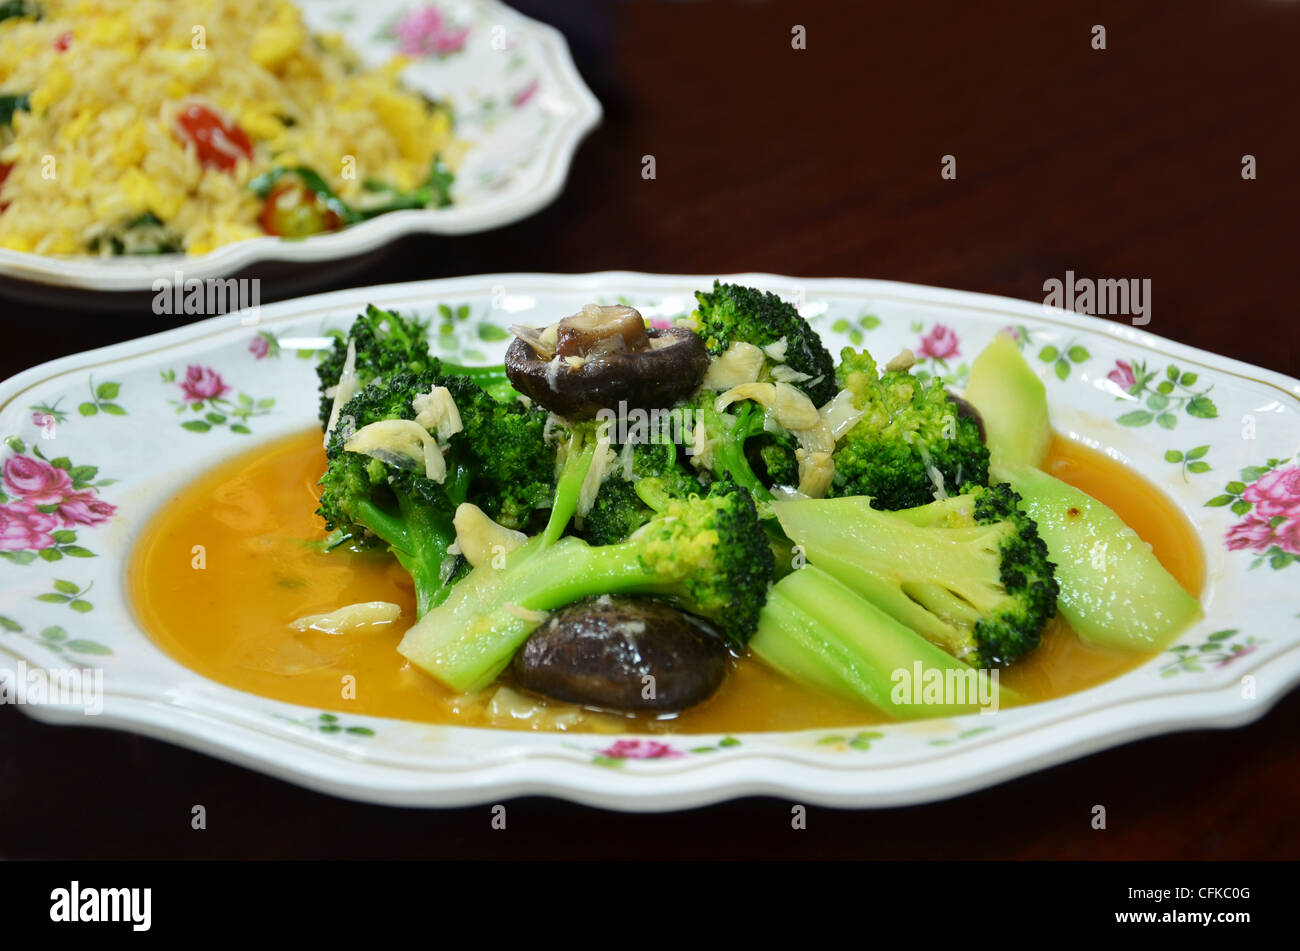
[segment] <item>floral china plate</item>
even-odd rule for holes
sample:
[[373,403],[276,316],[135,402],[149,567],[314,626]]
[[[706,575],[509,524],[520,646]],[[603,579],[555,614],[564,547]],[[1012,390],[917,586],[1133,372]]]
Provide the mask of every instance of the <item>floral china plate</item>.
[[222,277],[261,262],[286,262],[278,270],[364,255],[408,234],[423,233],[450,235],[484,231],[525,218],[551,203],[560,193],[579,142],[600,122],[603,110],[576,70],[562,33],[492,0],[295,0],[314,31],[340,33],[368,65],[378,65],[401,53],[412,60],[401,76],[411,88],[453,105],[458,137],[470,145],[452,188],[453,204],[447,208],[391,212],[334,233],[297,241],[264,236],[232,243],[200,256],[162,255],[143,257],[55,257],[0,249],[0,281],[22,294],[24,284],[97,292],[149,291],[156,279],[172,279],[179,269],[188,280]]
[[225,687],[186,669],[156,646],[138,624],[125,590],[128,555],[143,527],[179,488],[236,453],[312,426],[317,408],[312,353],[369,303],[424,315],[436,350],[466,364],[500,359],[511,323],[542,324],[592,301],[627,301],[653,319],[683,315],[714,277],[602,273],[585,275],[500,274],[350,290],[274,304],[255,315],[235,314],[45,364],[0,384],[0,431],[5,437],[0,523],[0,668],[13,680],[18,666],[102,670],[102,710],[97,716],[35,696],[22,709],[45,722],[100,725],[158,737],[338,796],[409,806],[453,806],[539,793],[627,811],[670,810],[756,793],[833,806],[888,806],[950,797],[1143,736],[1193,728],[1239,726],[1257,719],[1300,678],[1300,382],[1112,322],[1011,299],[879,281],[736,276],[795,300],[831,346],[864,345],[880,356],[911,346],[924,370],[960,386],[972,355],[1008,326],[1046,385],[1056,430],[1132,467],[1164,491],[1197,529],[1206,565],[1205,618],[1168,650],[1118,678],[1069,696],[991,714],[846,729],[723,735],[606,736],[443,726],[304,708]]

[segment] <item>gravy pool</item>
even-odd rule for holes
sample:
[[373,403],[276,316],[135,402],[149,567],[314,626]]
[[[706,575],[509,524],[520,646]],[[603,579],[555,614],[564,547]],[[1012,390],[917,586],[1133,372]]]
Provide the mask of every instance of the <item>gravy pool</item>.
[[[316,510],[316,482],[325,465],[319,431],[308,431],[244,453],[204,475],[168,502],[144,532],[131,557],[127,575],[134,607],[145,629],[168,654],[205,677],[248,692],[324,710],[460,725],[535,727],[494,716],[483,701],[460,698],[411,665],[395,649],[405,629],[415,619],[412,585],[393,559],[383,553],[324,552],[312,544],[325,536]],[[823,695],[786,679],[751,657],[734,659],[725,684],[711,700],[671,718],[588,716],[568,730],[723,733],[841,727],[885,722],[875,711]],[[1045,469],[1109,505],[1151,546],[1159,559],[1188,591],[1199,597],[1205,578],[1200,542],[1191,525],[1160,491],[1124,466],[1075,442],[1055,436]],[[1029,657],[1001,674],[1003,683],[1036,701],[1068,694],[1112,678],[1144,662],[1151,655],[1085,647],[1058,617],[1044,633],[1043,644]],[[397,623],[346,636],[292,632],[287,622],[357,601],[395,601],[404,612]],[[355,677],[355,699],[343,699],[343,677]],[[205,568],[193,568],[196,545],[203,545]],[[558,713],[568,705],[546,704]]]

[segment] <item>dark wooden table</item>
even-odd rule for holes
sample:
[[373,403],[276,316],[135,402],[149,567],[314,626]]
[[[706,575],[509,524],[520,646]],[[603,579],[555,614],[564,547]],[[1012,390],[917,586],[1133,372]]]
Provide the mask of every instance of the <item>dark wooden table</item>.
[[[933,284],[1040,300],[1044,280],[1065,275],[1151,279],[1154,333],[1292,374],[1300,373],[1300,337],[1287,281],[1294,279],[1300,196],[1296,103],[1300,96],[1300,5],[1278,1],[1058,4],[573,2],[522,0],[516,6],[563,28],[608,117],[578,153],[566,193],[546,211],[503,230],[464,238],[403,240],[359,274],[322,274],[320,289],[482,272],[625,269],[695,273],[761,270],[805,276],[866,276]],[[319,795],[161,743],[113,732],[40,725],[11,708],[0,712],[0,857],[680,857],[1299,858],[1300,693],[1293,693],[1258,723],[1239,730],[1186,733],[1136,743],[957,800],[898,810],[854,813],[812,809],[806,832],[791,831],[789,803],[759,798],[680,814],[634,818],[536,798],[510,804],[507,831],[491,831],[488,808],[419,812],[358,805]],[[143,307],[83,314],[1,300],[0,376],[49,358],[172,327]],[[189,828],[193,804],[207,806],[208,831]],[[1089,826],[1094,804],[1107,806],[1108,829]],[[944,154],[957,157],[957,180],[939,177]],[[1242,180],[1242,156],[1256,156],[1258,179]],[[790,48],[795,24],[806,27],[807,50]],[[657,178],[642,179],[642,156],[655,155]],[[1096,24],[1106,28],[1106,50],[1091,48]],[[267,282],[262,299],[285,296]]]

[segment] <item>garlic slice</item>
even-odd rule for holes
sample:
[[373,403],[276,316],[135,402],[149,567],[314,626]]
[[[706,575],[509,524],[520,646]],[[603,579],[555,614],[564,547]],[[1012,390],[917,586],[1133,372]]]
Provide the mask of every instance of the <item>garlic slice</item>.
[[349,338],[344,363],[338,384],[334,388],[333,403],[323,439],[323,446],[327,449],[333,432],[337,423],[342,406],[360,390],[355,369],[356,357],[355,342]]
[[780,363],[784,363],[786,359],[788,347],[788,339],[784,336],[773,342],[763,347],[764,353],[774,361]]
[[617,457],[611,447],[610,427],[606,423],[598,431],[593,461],[580,489],[575,511],[577,517],[584,517],[591,509],[601,486]]
[[352,634],[365,627],[393,623],[401,614],[400,605],[382,601],[370,601],[343,606],[331,612],[301,617],[289,623],[290,629],[301,632],[312,630],[328,634]]
[[799,470],[799,480],[798,491],[809,498],[823,498],[831,485],[835,470],[831,453],[822,451],[811,452],[799,447],[795,452]]
[[417,396],[412,402],[412,408],[416,413],[415,422],[428,431],[435,434],[439,442],[445,443],[453,435],[463,430],[463,422],[457,406],[449,390],[443,386],[434,386],[429,393]]
[[473,568],[491,564],[493,558],[508,554],[522,545],[527,539],[526,534],[506,528],[493,520],[477,506],[471,503],[462,503],[457,509],[453,519],[453,525],[456,531],[456,552],[463,555]]
[[749,383],[734,387],[721,394],[715,402],[715,409],[720,412],[732,403],[744,399],[750,399],[773,411],[779,424],[784,428],[791,431],[810,429],[821,421],[815,404],[802,391],[787,383]]
[[553,324],[545,328],[539,329],[523,325],[510,325],[507,329],[511,334],[525,342],[539,358],[548,361],[555,357],[558,334],[558,325]]
[[857,424],[865,413],[853,404],[853,395],[848,389],[840,391],[818,411],[823,421],[828,426],[835,441],[837,441]]
[[723,353],[711,359],[702,384],[706,390],[725,391],[744,384],[757,381],[765,360],[763,351],[750,343],[737,342],[731,344]]
[[446,465],[441,451],[431,434],[414,420],[391,419],[371,423],[357,431],[343,446],[345,451],[363,454],[400,468],[423,468],[426,478],[439,483],[445,482]]

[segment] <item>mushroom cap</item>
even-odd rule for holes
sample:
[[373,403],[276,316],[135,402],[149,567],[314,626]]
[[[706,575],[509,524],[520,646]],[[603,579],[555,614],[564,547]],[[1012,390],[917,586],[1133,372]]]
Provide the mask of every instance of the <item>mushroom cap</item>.
[[528,343],[517,337],[506,350],[505,363],[508,378],[518,391],[557,415],[572,419],[592,419],[603,409],[619,411],[621,402],[629,409],[667,409],[696,391],[708,368],[710,358],[704,344],[696,334],[685,327],[647,330],[650,346],[643,350],[608,351],[590,358],[566,358],[558,355],[550,361],[542,360]]
[[706,622],[653,599],[606,596],[582,601],[560,610],[534,632],[515,656],[511,669],[516,682],[526,689],[553,698],[620,712],[680,710],[704,701],[718,689],[726,674],[728,653],[721,637]]

